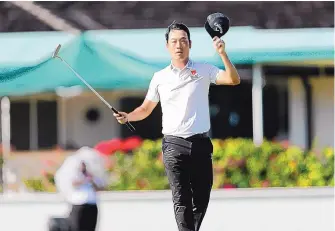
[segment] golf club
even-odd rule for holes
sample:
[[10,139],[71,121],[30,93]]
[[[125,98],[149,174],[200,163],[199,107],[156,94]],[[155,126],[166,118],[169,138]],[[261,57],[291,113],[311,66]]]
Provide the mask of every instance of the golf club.
[[[118,114],[119,112],[113,107],[98,93],[77,73],[68,63],[59,56],[58,55],[59,51],[61,47],[60,43],[55,50],[52,56],[52,58],[59,58],[80,80],[103,102],[108,106],[108,108],[112,110],[113,112]],[[134,132],[135,130],[135,129],[131,123],[129,122],[124,123],[126,124],[130,131]]]

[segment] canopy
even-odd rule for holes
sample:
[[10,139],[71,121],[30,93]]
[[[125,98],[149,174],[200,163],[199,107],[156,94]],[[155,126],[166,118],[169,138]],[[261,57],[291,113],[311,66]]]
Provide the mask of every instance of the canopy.
[[[36,32],[14,33],[0,33],[0,95],[23,95],[46,92],[54,92],[55,88],[62,86],[85,85],[58,59],[52,59],[51,55],[58,44],[63,45],[59,55],[66,60],[83,78],[95,88],[99,90],[128,89],[146,89],[155,71],[169,64],[170,58],[165,46],[165,29],[139,29],[135,30],[111,30],[89,31],[77,36],[61,32]],[[334,60],[334,28],[270,30],[263,30],[250,27],[233,27],[223,38],[226,44],[226,51],[234,64],[246,64],[323,60]],[[203,28],[190,28],[192,41],[191,58],[195,60],[207,62],[222,67],[222,62],[212,46],[211,38]]]
[[[127,55],[109,47],[105,47],[103,43],[97,44],[93,41],[86,40],[81,36],[65,43],[60,50],[59,55],[61,57],[94,88],[102,90],[121,89],[143,89],[147,87],[152,75],[158,68],[141,61],[132,58]],[[15,60],[7,60],[7,65],[1,65],[0,70],[0,95],[23,95],[40,93],[45,92],[52,92],[58,87],[63,86],[67,87],[77,85],[87,88],[59,59],[52,59],[51,56],[57,45],[53,39],[50,44],[46,42],[47,52],[39,52],[40,56],[35,55],[35,60],[26,58],[23,66],[18,63],[14,64]],[[22,52],[33,51],[32,47],[38,46],[38,44],[34,44],[30,47],[22,47]],[[30,52],[31,56],[34,57],[34,52]],[[31,64],[27,66],[24,65]]]
[[[229,31],[223,38],[226,44],[226,50],[233,63],[238,64],[252,64],[268,62],[298,61],[334,59],[334,28],[290,29],[256,29],[252,27],[232,27]],[[170,58],[165,46],[164,29],[138,29],[136,30],[112,30],[90,31],[85,34],[86,37],[99,42],[104,42],[120,49],[124,52],[140,59],[162,66],[167,65]],[[203,28],[190,28],[191,38],[192,42],[191,55],[192,59],[211,63],[215,65],[222,66],[222,62],[213,48],[211,39]]]

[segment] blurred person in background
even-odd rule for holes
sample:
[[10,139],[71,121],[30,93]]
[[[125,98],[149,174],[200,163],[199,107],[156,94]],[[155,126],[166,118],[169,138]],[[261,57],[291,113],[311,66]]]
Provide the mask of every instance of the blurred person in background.
[[164,136],[162,142],[163,160],[173,197],[175,217],[179,231],[198,231],[200,227],[208,207],[213,181],[212,154],[213,146],[208,134],[210,127],[209,102],[208,97],[210,84],[225,85],[236,85],[240,84],[240,77],[236,69],[230,61],[225,51],[225,43],[217,37],[213,37],[213,45],[223,62],[225,70],[220,69],[213,65],[192,61],[189,57],[190,50],[192,45],[188,27],[181,23],[173,22],[168,28],[165,35],[166,41],[166,47],[171,56],[171,64],[165,68],[155,73],[151,81],[145,100],[140,106],[130,113],[121,112],[114,115],[119,123],[123,124],[128,121],[140,121],[149,116],[160,101],[163,115],[163,132]]
[[74,189],[71,193],[69,202],[71,203],[72,209],[69,215],[69,219],[71,231],[95,231],[96,229],[98,217],[97,194],[96,192],[104,189],[98,185],[100,185],[99,179],[94,177],[88,172],[86,164],[82,161],[81,167],[77,175],[73,179],[72,184]]

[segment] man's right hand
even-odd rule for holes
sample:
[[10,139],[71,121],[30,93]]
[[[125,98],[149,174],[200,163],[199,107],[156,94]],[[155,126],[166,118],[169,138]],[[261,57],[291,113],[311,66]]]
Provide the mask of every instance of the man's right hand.
[[121,112],[117,113],[113,113],[114,116],[120,124],[125,124],[128,120],[128,114],[124,112]]

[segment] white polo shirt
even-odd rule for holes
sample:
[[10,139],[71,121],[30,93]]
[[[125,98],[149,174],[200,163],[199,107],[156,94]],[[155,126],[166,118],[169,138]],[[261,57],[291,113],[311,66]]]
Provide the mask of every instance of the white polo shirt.
[[207,132],[211,129],[210,128],[209,99],[208,101],[209,88],[211,83],[215,84],[216,79],[220,71],[222,70],[210,64],[195,62],[190,60],[185,68],[181,70],[170,65],[154,74],[149,86],[146,99],[156,102],[161,102],[162,112],[163,113],[162,122],[163,127],[162,132],[165,135],[172,135],[186,138],[195,134]]

